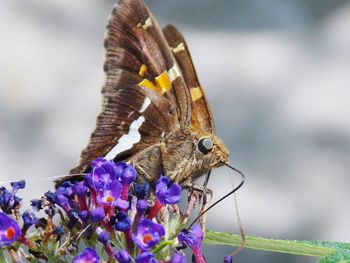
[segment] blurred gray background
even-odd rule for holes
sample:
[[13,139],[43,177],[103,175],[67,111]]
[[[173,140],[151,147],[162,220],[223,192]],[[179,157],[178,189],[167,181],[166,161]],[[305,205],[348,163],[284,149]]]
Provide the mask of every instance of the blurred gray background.
[[[246,233],[270,238],[350,241],[349,216],[350,116],[350,1],[326,0],[311,1],[243,0],[198,0],[156,1],[146,1],[162,25],[169,23],[176,24],[186,36],[201,82],[205,89],[213,110],[218,133],[231,151],[231,163],[247,174],[247,182],[238,194],[239,209]],[[99,94],[104,78],[102,69],[104,28],[115,1],[79,0],[1,0],[0,6],[0,181],[26,178],[31,180],[22,195],[26,198],[37,198],[51,185],[51,181],[34,181],[38,179],[65,174],[75,163],[93,128],[100,104]],[[208,217],[208,229],[238,232],[232,197],[226,200],[212,210]],[[235,258],[235,262],[315,262],[317,258],[310,258],[255,251],[246,249]],[[232,189],[228,169],[221,168],[214,171],[210,185],[217,198]],[[205,251],[209,262],[221,262],[221,258],[234,249],[229,247],[209,248]]]

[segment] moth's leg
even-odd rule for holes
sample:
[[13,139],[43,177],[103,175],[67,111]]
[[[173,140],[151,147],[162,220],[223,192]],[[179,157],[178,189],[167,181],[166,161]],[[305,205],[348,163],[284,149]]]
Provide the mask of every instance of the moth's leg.
[[197,200],[199,204],[201,199],[204,195],[205,192],[205,199],[201,205],[199,205],[198,210],[198,215],[200,224],[202,228],[203,232],[205,231],[206,215],[205,211],[209,206],[213,195],[212,190],[206,187],[200,185],[192,184],[190,185],[185,185],[190,188],[189,189],[188,202],[188,207],[186,211],[186,215],[188,216],[190,212],[194,207]]
[[189,187],[188,198],[188,205],[186,210],[184,214],[184,217],[188,218],[192,210],[194,209],[195,205],[200,198],[201,195],[202,194],[191,187],[193,186]]
[[202,228],[203,232],[205,232],[205,227],[207,215],[206,210],[210,205],[211,199],[212,201],[213,194],[212,190],[208,188],[205,186],[197,185],[192,186],[199,192],[201,193],[201,196],[202,202],[199,202],[199,210],[198,215],[200,216],[199,221],[200,224]]
[[[200,223],[202,227],[205,227],[206,220],[207,216],[205,215],[206,211],[208,208],[212,199],[212,195],[213,195],[211,190],[208,191],[208,184],[211,173],[211,170],[209,170],[206,174],[205,179],[203,185],[203,192],[201,205],[200,212],[201,217],[200,218]],[[209,191],[209,195],[207,194]]]

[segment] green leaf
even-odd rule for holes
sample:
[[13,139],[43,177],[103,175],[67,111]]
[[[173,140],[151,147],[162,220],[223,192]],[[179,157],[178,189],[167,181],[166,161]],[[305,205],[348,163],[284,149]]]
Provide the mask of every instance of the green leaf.
[[319,263],[335,263],[333,262],[342,263],[350,263],[350,244],[348,243],[340,242],[320,241],[307,241],[309,244],[332,248],[336,249],[336,252],[333,253],[321,259],[320,259]]
[[[245,247],[248,248],[285,253],[308,256],[325,257],[337,252],[337,247],[329,245],[329,242],[327,246],[321,242],[301,241],[280,240],[260,238],[260,237],[246,236],[246,240]],[[240,246],[241,241],[241,236],[239,235],[220,232],[211,231],[207,231],[205,236],[204,244],[215,245]],[[327,263],[332,261],[325,261],[321,263]]]

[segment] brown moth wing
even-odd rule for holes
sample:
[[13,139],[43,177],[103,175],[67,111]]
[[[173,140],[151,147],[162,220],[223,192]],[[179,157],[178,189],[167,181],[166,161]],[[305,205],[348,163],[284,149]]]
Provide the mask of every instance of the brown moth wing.
[[162,30],[174,55],[182,73],[187,88],[188,88],[191,95],[192,105],[191,127],[200,132],[215,133],[214,123],[209,105],[204,91],[199,82],[192,60],[188,47],[184,38],[180,31],[172,25],[168,25]]
[[[181,72],[170,78],[170,71],[176,63],[166,40],[156,21],[142,0],[121,0],[115,6],[108,22],[105,43],[106,51],[104,69],[106,73],[106,80],[102,90],[103,98],[103,106],[101,114],[97,117],[96,129],[91,135],[88,145],[82,152],[78,166],[72,169],[70,173],[81,173],[85,171],[92,160],[100,156],[105,156],[119,143],[119,139],[124,135],[130,133],[130,127],[142,114],[145,118],[145,122],[140,129],[141,138],[137,145],[128,150],[126,155],[130,156],[143,148],[142,144],[157,143],[161,132],[166,132],[175,126],[188,126],[191,120],[191,101],[189,92],[182,78]],[[152,107],[144,113],[139,112],[144,102],[146,97],[152,100]],[[159,117],[166,125],[161,126],[157,124],[151,125]],[[172,115],[169,120],[162,115],[169,113]],[[136,94],[137,88],[143,93]],[[134,89],[128,89],[130,85]],[[149,116],[144,115],[149,112]]]
[[86,171],[91,161],[98,157],[110,154],[115,147],[119,147],[118,151],[114,150],[115,156],[110,159],[124,160],[131,156],[136,152],[151,146],[160,142],[162,135],[168,131],[178,123],[178,116],[172,105],[159,94],[146,88],[135,85],[118,89],[113,97],[111,96],[106,99],[101,113],[98,117],[95,131],[92,134],[88,146],[82,151],[80,164],[70,172],[72,173],[79,173]]
[[[180,118],[180,122],[184,125],[189,124],[190,120],[190,96],[187,90],[183,88],[182,81],[176,80],[171,83],[168,78],[164,76],[163,72],[168,72],[174,65],[175,61],[167,42],[156,20],[142,0],[121,0],[115,6],[108,23],[105,42],[106,55],[106,59],[104,68],[107,76],[106,82],[103,88],[102,93],[106,96],[114,93],[116,89],[124,86],[124,84],[136,84],[141,83],[149,88],[154,88],[173,104],[178,106],[176,109]],[[149,82],[156,84],[156,78],[163,76],[161,84],[154,87],[150,87]],[[146,79],[147,83],[142,82]]]

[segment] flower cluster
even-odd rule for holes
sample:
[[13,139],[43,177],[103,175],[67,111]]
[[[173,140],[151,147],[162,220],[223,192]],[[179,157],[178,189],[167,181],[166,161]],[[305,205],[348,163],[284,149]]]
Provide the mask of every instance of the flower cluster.
[[[25,187],[24,181],[13,183],[11,192],[4,187],[0,187],[0,247],[6,247],[8,252],[7,256],[18,263],[22,256],[44,260],[62,260],[76,262],[111,262],[130,263],[165,262],[180,263],[187,262],[182,248],[176,254],[170,255],[173,247],[191,248],[197,263],[205,262],[201,248],[203,233],[199,225],[195,225],[191,230],[183,230],[187,220],[186,216],[181,215],[176,204],[181,200],[181,186],[172,182],[167,176],[161,176],[154,186],[142,181],[142,178],[138,178],[136,170],[130,165],[126,163],[116,163],[99,158],[92,162],[91,172],[86,174],[82,182],[64,182],[53,192],[46,192],[42,198],[31,201],[32,209],[22,213],[22,227],[19,226],[21,199],[16,196],[17,191]],[[21,245],[27,246],[27,254],[17,252]],[[38,211],[43,211],[47,215],[40,219],[35,216]]]

